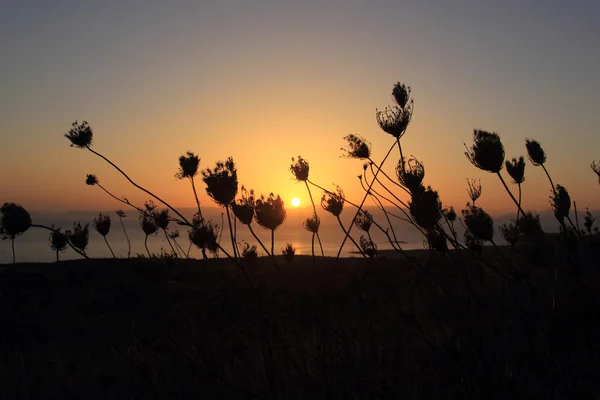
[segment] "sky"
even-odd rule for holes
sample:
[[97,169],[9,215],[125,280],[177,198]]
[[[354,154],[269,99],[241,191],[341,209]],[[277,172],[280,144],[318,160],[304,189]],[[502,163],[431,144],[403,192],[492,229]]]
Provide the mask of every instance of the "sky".
[[[555,182],[566,186],[579,208],[600,209],[600,186],[589,165],[600,158],[598,107],[600,103],[600,3],[593,1],[310,1],[169,1],[3,0],[0,15],[0,202],[14,201],[33,211],[101,210],[122,208],[97,188],[84,185],[86,174],[95,173],[104,187],[139,204],[148,199],[102,160],[87,151],[71,148],[63,136],[74,120],[88,120],[94,131],[94,148],[128,172],[133,179],[177,207],[191,207],[195,204],[188,182],[175,180],[179,156],[189,150],[200,155],[202,169],[232,155],[237,165],[240,183],[260,193],[278,192],[289,206],[293,196],[308,204],[305,186],[295,183],[289,171],[291,157],[300,155],[310,162],[310,179],[324,186],[340,185],[348,198],[358,202],[363,196],[357,177],[362,171],[361,161],[341,158],[345,134],[360,134],[372,144],[373,160],[380,160],[395,140],[376,125],[375,111],[391,103],[391,89],[398,80],[411,86],[415,105],[414,117],[402,141],[404,153],[416,156],[425,166],[425,184],[437,189],[443,202],[460,210],[467,201],[466,178],[480,178],[484,192],[478,204],[493,214],[515,210],[497,177],[472,166],[464,155],[464,143],[471,145],[473,128],[499,132],[508,158],[525,155],[524,138],[539,139],[548,156],[547,167]],[[524,209],[549,209],[550,186],[541,168],[527,164],[523,192]],[[200,203],[214,206],[200,183]],[[391,174],[398,160],[397,155],[385,167]]]

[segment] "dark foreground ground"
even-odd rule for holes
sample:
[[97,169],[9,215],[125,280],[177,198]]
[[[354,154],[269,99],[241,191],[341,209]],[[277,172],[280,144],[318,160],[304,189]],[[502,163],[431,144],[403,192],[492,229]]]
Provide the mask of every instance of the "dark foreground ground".
[[595,270],[576,277],[565,276],[553,290],[553,274],[538,267],[529,280],[507,283],[485,269],[448,255],[435,255],[431,260],[425,253],[418,255],[422,268],[417,276],[410,264],[395,258],[368,263],[360,259],[345,259],[336,267],[330,258],[312,267],[311,257],[297,257],[294,267],[280,260],[283,272],[275,270],[265,258],[249,274],[252,288],[243,273],[227,260],[171,262],[156,260],[105,260],[73,261],[57,264],[19,264],[15,267],[0,267],[0,398],[111,398],[115,399],[242,398],[312,399],[317,398],[597,398],[600,394],[600,305]]

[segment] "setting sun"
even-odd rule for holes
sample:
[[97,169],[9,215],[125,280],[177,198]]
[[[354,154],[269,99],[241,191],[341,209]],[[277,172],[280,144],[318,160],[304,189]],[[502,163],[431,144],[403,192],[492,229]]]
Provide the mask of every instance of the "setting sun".
[[297,207],[299,206],[301,202],[300,203],[300,199],[296,198],[293,198],[291,202],[291,203],[293,207]]

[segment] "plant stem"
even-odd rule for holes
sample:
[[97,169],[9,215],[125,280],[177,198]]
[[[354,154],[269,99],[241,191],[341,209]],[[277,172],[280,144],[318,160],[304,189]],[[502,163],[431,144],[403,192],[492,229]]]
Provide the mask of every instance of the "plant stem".
[[[313,207],[313,211],[315,216],[317,216],[316,208],[314,200],[309,186],[307,181],[304,181],[305,184],[310,197],[311,203]],[[324,257],[324,253],[320,238],[318,234],[318,231],[316,232],[320,247],[322,255],[322,257]],[[314,242],[314,238],[313,236],[313,240]]]
[[15,252],[15,245],[14,247],[15,238],[13,237],[11,237],[12,256],[13,256],[12,262],[14,265],[16,261]]
[[275,230],[272,229],[271,232],[271,253],[274,257],[274,234]]
[[103,235],[103,237],[114,259],[115,257],[116,259],[116,257],[112,249],[107,240],[106,236]]
[[131,244],[130,240],[126,231],[121,217],[119,217],[122,228],[126,237],[127,242],[128,246],[128,259],[130,258],[131,250]]
[[148,254],[149,258],[153,258],[152,257],[148,248],[147,243],[148,235],[146,235],[145,238],[144,244]]
[[251,224],[249,224],[247,225],[250,231],[253,236],[257,241],[265,252],[271,259],[275,266],[279,269],[279,267],[273,254],[269,253],[269,252],[266,248],[263,243],[260,239],[255,233],[251,226]]
[[202,214],[199,200],[195,186],[194,178],[193,175],[190,179],[193,191],[197,205],[199,217],[203,220],[203,218]]
[[228,221],[229,228],[231,239],[233,250],[234,257],[237,259],[239,257],[237,251],[235,241],[235,237],[233,231],[230,214],[228,205],[225,207]]
[[513,201],[515,203],[522,214],[525,215],[525,213],[522,209],[520,203],[516,200],[514,196],[508,187],[500,172],[497,172],[497,174],[500,180]]
[[[82,256],[87,259],[89,259],[89,258],[85,253],[85,252],[78,249],[72,245],[70,241],[67,241],[67,243],[74,251]],[[30,226],[44,229],[48,230],[52,232],[59,233],[57,230],[43,225],[35,224],[31,224]]]
[[[389,156],[394,147],[395,147],[396,143],[394,143],[390,148],[380,164],[369,187],[362,200],[353,218],[347,231],[344,239],[338,251],[336,258],[336,264],[339,259],[342,250],[345,243],[349,236],[354,224],[356,219],[361,211],[364,204],[374,183],[378,173],[381,168]],[[364,253],[362,253],[362,249],[359,248],[364,257]]]
[[172,244],[167,233],[165,229],[163,229],[163,231],[167,240],[167,241],[171,248],[173,253],[177,258],[178,256],[176,252],[175,249]]
[[312,260],[313,266],[314,268],[316,264],[315,261],[315,254],[314,250],[315,238],[315,232],[313,232],[312,237],[311,244],[312,256]]
[[[349,237],[352,242],[356,247],[359,251],[363,257],[368,259],[368,256],[364,253],[362,249],[356,242],[349,234],[349,230],[346,230],[343,225],[338,215],[337,219],[340,226],[342,230],[346,235],[346,237]],[[338,256],[336,259],[336,266],[339,259],[339,254],[342,250],[340,248],[340,252],[338,252]]]

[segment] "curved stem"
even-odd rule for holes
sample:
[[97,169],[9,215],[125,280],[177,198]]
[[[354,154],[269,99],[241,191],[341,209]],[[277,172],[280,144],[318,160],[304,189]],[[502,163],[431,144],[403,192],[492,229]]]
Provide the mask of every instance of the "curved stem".
[[144,244],[148,254],[149,258],[153,258],[152,257],[148,248],[147,243],[148,235],[146,235],[145,238]]
[[321,253],[323,258],[325,257],[324,254],[324,252],[322,244],[319,233],[318,232],[318,231],[315,233],[320,247]]
[[313,267],[314,267],[316,263],[315,262],[315,254],[314,250],[315,240],[315,232],[313,232],[312,235],[311,245],[312,255],[312,259]]
[[521,183],[518,183],[518,209],[516,219],[516,224],[518,224],[521,207],[522,201],[522,192]]
[[173,253],[177,258],[178,256],[176,252],[175,249],[172,244],[167,233],[165,229],[163,229],[163,231],[167,240],[167,241],[170,246]]
[[552,189],[553,192],[556,197],[556,191],[555,186],[544,164],[541,164],[542,167],[551,185]]
[[151,196],[174,212],[189,226],[192,224],[178,211],[169,204],[160,198],[141,186],[136,183],[122,170],[115,164],[107,158],[101,154],[97,152],[87,145],[86,148],[94,154],[102,158],[121,173],[131,184],[140,190]]
[[[356,247],[364,258],[368,258],[361,248],[356,242],[349,234],[349,230],[346,230],[343,225],[338,215],[337,217],[336,217],[340,226],[342,230],[346,235],[346,237],[349,237],[352,242]],[[336,259],[336,265],[339,259],[339,253],[338,251],[338,256]]]
[[[313,211],[315,216],[317,216],[316,206],[313,198],[312,193],[309,186],[307,181],[304,181],[305,184],[310,197],[311,203],[313,207]],[[322,257],[324,257],[324,253],[320,238],[318,234],[318,232],[316,232],[321,251]],[[313,242],[314,240],[314,232],[313,234]]]
[[525,215],[525,213],[522,209],[520,203],[516,200],[514,196],[508,187],[500,172],[497,172],[497,175],[505,188],[507,192],[510,196],[513,201],[523,215]]
[[249,229],[254,238],[255,238],[267,255],[268,256],[272,259],[272,261],[277,268],[279,269],[279,267],[274,256],[267,250],[263,243],[260,239],[255,233],[251,226],[251,224],[246,225]]
[[193,191],[197,205],[199,217],[202,219],[203,219],[199,200],[195,186],[194,178],[193,176],[188,179],[190,179]]
[[15,245],[14,247],[15,238],[13,237],[11,237],[11,241],[12,255],[12,262],[14,265],[16,261],[15,250]]
[[[339,258],[344,245],[349,236],[355,222],[355,221],[359,214],[366,200],[369,195],[369,192],[375,182],[377,174],[389,156],[395,145],[395,142],[390,148],[380,164],[376,173],[373,179],[370,184],[368,189],[363,198],[353,218],[347,231],[344,239],[338,251],[336,258],[336,263]],[[361,253],[364,254],[361,249]],[[398,144],[400,142],[397,140]]]
[[[89,258],[85,253],[85,252],[78,249],[72,245],[70,241],[67,241],[67,244],[77,253],[87,259],[89,259]],[[42,225],[38,224],[37,224],[31,224],[30,226],[44,229],[48,230],[52,232],[59,233],[58,230]]]
[[234,257],[237,259],[238,255],[236,247],[235,238],[233,231],[230,214],[228,205],[225,207],[228,221],[229,228],[231,239]]
[[275,230],[272,229],[271,232],[271,253],[274,257],[274,234]]
[[106,236],[103,235],[103,237],[107,246],[109,249],[113,257],[113,258],[117,258],[116,257],[108,241],[107,240]]
[[[406,192],[407,194],[411,195],[410,191],[405,187],[397,182],[396,182],[383,170],[381,170],[381,172],[385,178],[387,178],[389,182],[400,188]],[[370,163],[370,167],[373,168],[373,164],[374,166],[376,164],[369,158]]]
[[131,252],[131,244],[130,240],[126,231],[121,217],[119,217],[122,228],[126,237],[127,242],[128,246],[128,259],[130,258]]

